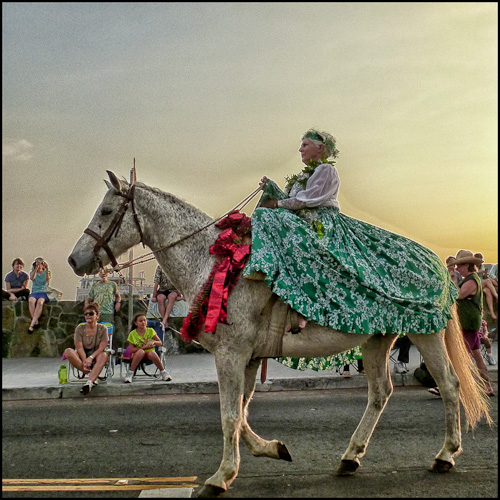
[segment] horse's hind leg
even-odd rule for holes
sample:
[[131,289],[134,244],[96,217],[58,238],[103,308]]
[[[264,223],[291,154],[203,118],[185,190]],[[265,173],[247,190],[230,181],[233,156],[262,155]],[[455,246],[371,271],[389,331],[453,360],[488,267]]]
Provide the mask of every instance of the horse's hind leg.
[[389,356],[390,348],[396,339],[395,335],[377,335],[372,336],[362,347],[364,369],[368,380],[368,402],[363,416],[351,439],[348,447],[344,454],[340,465],[336,473],[340,475],[352,475],[360,465],[360,459],[364,456],[368,443],[381,414],[384,409],[393,389],[389,371]]
[[255,383],[257,371],[260,364],[260,359],[252,359],[246,368],[245,373],[245,381],[243,405],[243,417],[241,429],[241,438],[248,448],[252,455],[257,456],[262,456],[277,459],[283,459],[289,461],[293,461],[286,447],[281,441],[275,440],[269,441],[262,438],[255,433],[250,427],[247,420],[249,404],[253,396],[255,388]]
[[454,455],[461,452],[460,404],[459,399],[459,382],[446,351],[443,332],[431,334],[413,334],[409,336],[424,358],[426,366],[437,384],[443,401],[445,412],[445,439],[443,447],[436,456],[431,470],[435,472],[445,472],[454,466]]

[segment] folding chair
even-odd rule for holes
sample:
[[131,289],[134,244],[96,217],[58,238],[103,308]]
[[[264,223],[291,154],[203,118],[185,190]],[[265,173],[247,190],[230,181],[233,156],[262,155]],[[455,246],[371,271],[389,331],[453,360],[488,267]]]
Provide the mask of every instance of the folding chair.
[[[108,355],[108,361],[104,366],[96,381],[100,380],[110,382],[114,373],[114,367],[115,361],[114,357],[115,351],[113,348],[113,325],[107,322],[99,323],[99,324],[103,324],[107,327],[108,341],[105,351]],[[68,383],[74,383],[85,382],[88,374],[85,374],[72,365],[66,358],[62,358],[67,360],[68,378]],[[83,322],[79,325],[86,324],[86,323]]]
[[[160,321],[148,319],[147,327],[153,328],[162,342],[162,346],[156,346],[155,351],[158,355],[164,367],[166,367],[167,349],[164,343],[165,331],[163,323]],[[134,376],[145,376],[149,378],[160,379],[161,377],[160,371],[150,359],[143,358],[134,371]],[[119,356],[116,360],[116,364],[120,364],[120,377],[122,381],[125,379],[126,373],[129,369],[132,360],[129,349],[119,348],[117,349]],[[139,369],[143,373],[138,373]]]

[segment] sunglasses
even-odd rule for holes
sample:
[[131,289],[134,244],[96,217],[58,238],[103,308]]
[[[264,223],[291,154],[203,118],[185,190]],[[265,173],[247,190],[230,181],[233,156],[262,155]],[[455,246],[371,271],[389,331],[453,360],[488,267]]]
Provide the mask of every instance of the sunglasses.
[[91,312],[93,311],[89,312],[85,312],[84,315],[85,316],[94,316],[95,314],[95,312]]

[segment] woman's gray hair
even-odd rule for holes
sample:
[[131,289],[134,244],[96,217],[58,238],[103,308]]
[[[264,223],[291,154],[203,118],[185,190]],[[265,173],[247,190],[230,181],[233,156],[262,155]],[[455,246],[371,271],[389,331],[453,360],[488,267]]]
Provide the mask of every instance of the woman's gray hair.
[[303,135],[302,140],[309,139],[314,143],[318,145],[323,145],[325,148],[325,159],[330,157],[337,158],[339,151],[336,147],[336,140],[331,134],[324,132],[320,132],[314,129],[310,129]]

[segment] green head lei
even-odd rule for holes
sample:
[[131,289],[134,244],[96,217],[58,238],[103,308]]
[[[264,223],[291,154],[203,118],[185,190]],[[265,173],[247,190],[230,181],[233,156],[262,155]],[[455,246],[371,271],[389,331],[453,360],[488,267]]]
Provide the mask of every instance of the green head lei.
[[339,151],[336,147],[336,142],[334,137],[329,134],[325,132],[321,133],[313,129],[309,129],[303,136],[302,139],[308,138],[317,141],[321,142],[325,147],[326,158],[332,157],[337,158]]

